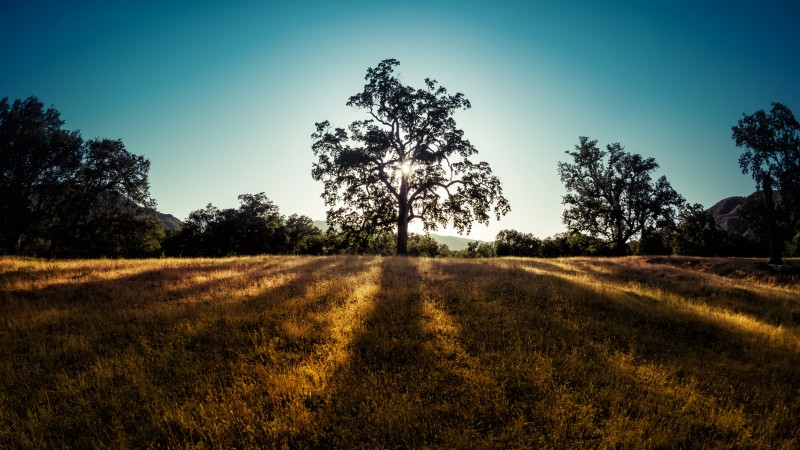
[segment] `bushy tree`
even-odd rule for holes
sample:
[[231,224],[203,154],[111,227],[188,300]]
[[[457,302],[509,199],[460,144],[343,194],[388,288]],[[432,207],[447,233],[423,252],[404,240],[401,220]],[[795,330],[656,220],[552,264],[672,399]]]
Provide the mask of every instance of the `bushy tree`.
[[322,231],[315,226],[312,219],[303,215],[293,214],[286,218],[284,225],[284,231],[286,235],[286,240],[290,249],[289,252],[295,254],[319,255],[323,253],[324,243]]
[[800,125],[789,108],[779,103],[773,103],[770,112],[760,110],[750,115],[744,115],[732,129],[733,137],[737,146],[747,148],[739,157],[739,164],[743,174],[750,173],[762,195],[764,206],[764,216],[770,251],[770,264],[782,264],[782,256],[785,239],[793,236],[781,236],[774,199],[774,191],[780,192],[783,203],[786,207],[786,215],[796,233],[800,224]]
[[635,243],[631,241],[629,248],[636,250],[630,253],[644,255],[669,255],[673,253],[673,236],[675,232],[674,226],[666,228],[649,228],[642,233],[639,241]]
[[422,235],[414,233],[409,234],[408,249],[408,256],[414,256],[437,257],[449,256],[451,253],[448,247],[444,244],[440,244],[429,235]]
[[564,256],[606,256],[613,253],[607,242],[601,239],[578,232],[573,231],[564,234],[567,252]]
[[180,230],[167,237],[162,244],[165,254],[177,256],[208,256],[213,257],[237,255],[276,254],[299,254],[314,255],[343,253],[349,251],[348,243],[339,232],[332,228],[323,233],[308,216],[294,214],[284,218],[277,207],[263,192],[256,194],[244,194],[237,196],[241,205],[237,208],[220,209],[211,204],[202,209],[192,211]]
[[33,253],[52,256],[138,256],[153,253],[163,232],[155,217],[155,202],[150,198],[148,178],[149,162],[143,157],[130,153],[120,140],[99,139],[84,141],[78,132],[65,130],[59,112],[52,107],[47,109],[35,96],[24,100],[0,100],[0,252]]
[[728,233],[719,226],[711,215],[699,204],[695,203],[684,207],[679,214],[677,227],[672,236],[672,249],[674,253],[684,255],[707,256],[722,256],[728,253],[729,240]]
[[408,247],[408,224],[414,220],[421,220],[426,231],[451,223],[460,232],[469,231],[473,222],[488,223],[492,207],[498,219],[509,211],[508,201],[503,197],[499,179],[493,175],[489,163],[470,160],[478,152],[456,125],[453,115],[456,110],[470,108],[470,102],[460,93],[450,94],[434,80],[426,79],[424,88],[418,89],[402,84],[393,71],[400,62],[388,58],[374,68],[368,68],[363,91],[350,97],[346,105],[366,111],[369,119],[352,122],[348,129],[332,128],[328,121],[317,123],[312,149],[319,160],[313,164],[312,177],[324,183],[323,197],[328,208],[327,221],[348,235],[365,236],[396,230],[396,251],[406,255]]
[[284,228],[283,219],[278,208],[262,193],[255,194],[243,194],[238,197],[240,204],[239,208],[219,209],[211,204],[202,209],[191,212],[181,231],[164,244],[165,250],[171,254],[187,256],[213,256],[250,255],[276,253],[285,253],[290,249]]
[[514,230],[502,230],[497,235],[495,241],[495,248],[497,256],[507,256],[536,257],[542,255],[542,241],[529,233],[524,233]]
[[463,256],[470,258],[489,258],[497,256],[496,253],[494,243],[490,242],[473,241],[468,244],[468,248],[462,251]]
[[565,152],[573,158],[573,163],[563,162],[558,163],[558,172],[567,192],[562,201],[566,206],[563,216],[563,221],[571,231],[586,233],[593,237],[601,238],[609,242],[616,253],[627,252],[627,243],[631,238],[639,236],[649,228],[657,229],[674,222],[676,209],[684,203],[683,199],[671,186],[664,175],[653,182],[651,174],[658,166],[654,159],[626,152],[619,143],[609,144],[604,151],[599,148],[596,141],[582,136],[574,151]]
[[63,197],[63,188],[73,180],[82,163],[83,142],[78,132],[62,130],[63,122],[58,111],[51,107],[45,110],[43,104],[33,96],[23,101],[17,100],[10,104],[7,98],[0,99],[0,228],[1,246],[4,251],[22,253],[27,243],[39,237],[46,237],[57,217],[56,210]]

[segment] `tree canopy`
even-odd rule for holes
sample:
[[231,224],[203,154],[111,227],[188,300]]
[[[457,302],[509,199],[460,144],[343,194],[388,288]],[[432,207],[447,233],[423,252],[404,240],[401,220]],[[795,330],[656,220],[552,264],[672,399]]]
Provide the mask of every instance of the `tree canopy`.
[[317,122],[312,149],[318,160],[311,169],[313,178],[324,183],[323,197],[328,208],[326,221],[339,227],[346,234],[360,236],[364,239],[373,234],[397,229],[397,254],[407,254],[409,221],[421,220],[426,231],[451,223],[460,232],[469,231],[473,222],[488,223],[492,207],[498,219],[510,210],[508,202],[503,196],[500,182],[486,162],[475,162],[470,159],[478,152],[456,125],[453,115],[456,110],[470,108],[470,103],[461,93],[451,94],[434,80],[426,79],[422,90],[402,84],[393,71],[400,62],[388,58],[367,71],[363,91],[350,97],[346,105],[365,111],[368,119],[352,122],[348,128],[331,128],[329,121]]
[[497,256],[507,256],[536,257],[541,256],[542,248],[542,241],[529,233],[523,233],[515,230],[507,229],[499,232],[496,237],[495,242],[495,250]]
[[0,100],[0,250],[6,252],[36,254],[50,256],[142,256],[158,249],[163,232],[155,216],[155,202],[150,198],[148,181],[149,161],[128,151],[120,140],[98,139],[84,141],[79,132],[63,130],[64,122],[55,108],[46,108],[35,96],[9,103],[7,98]]
[[755,181],[758,189],[762,192],[765,211],[765,219],[770,249],[770,264],[782,264],[783,240],[777,223],[773,191],[777,190],[780,194],[781,203],[787,210],[787,216],[797,232],[800,225],[800,125],[789,108],[779,103],[773,103],[770,112],[760,110],[750,115],[745,114],[732,129],[732,134],[737,146],[747,148],[739,157],[739,164],[743,174],[750,173]]
[[240,207],[221,209],[209,204],[203,209],[193,211],[180,231],[166,239],[164,247],[168,254],[178,256],[219,256],[273,254],[321,254],[323,250],[323,235],[310,218],[294,214],[285,219],[280,213],[279,208],[263,192],[256,194],[243,194],[238,196]]
[[561,202],[566,205],[562,220],[571,231],[587,233],[591,236],[605,238],[614,248],[615,252],[622,253],[627,251],[626,243],[632,238],[646,233],[649,229],[658,228],[674,222],[677,207],[683,204],[684,200],[671,186],[664,175],[653,182],[651,174],[659,166],[653,158],[645,158],[638,154],[627,153],[619,143],[609,144],[604,152],[597,145],[597,141],[581,136],[573,152],[564,152],[572,157],[573,163],[563,162],[558,163],[558,172],[567,192]]

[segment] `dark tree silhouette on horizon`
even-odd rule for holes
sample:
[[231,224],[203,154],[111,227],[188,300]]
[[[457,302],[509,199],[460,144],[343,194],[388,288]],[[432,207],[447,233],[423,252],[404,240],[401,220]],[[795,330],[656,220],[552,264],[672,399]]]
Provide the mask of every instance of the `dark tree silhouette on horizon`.
[[750,115],[745,114],[732,129],[732,134],[737,146],[748,148],[739,156],[739,164],[743,174],[750,173],[762,195],[764,206],[764,213],[770,251],[770,264],[783,264],[782,257],[784,240],[780,235],[776,219],[776,207],[773,193],[777,190],[781,195],[781,200],[790,210],[790,219],[797,225],[800,206],[800,157],[800,125],[789,108],[779,103],[773,103],[770,113],[760,110]]
[[645,158],[638,154],[627,153],[619,143],[609,144],[604,152],[597,145],[597,141],[581,136],[574,152],[566,151],[573,159],[572,163],[558,162],[558,172],[567,192],[561,202],[567,206],[563,214],[563,221],[571,231],[588,233],[591,237],[602,237],[610,243],[617,254],[624,254],[627,250],[626,244],[630,239],[674,222],[677,208],[684,204],[684,200],[671,186],[664,175],[653,182],[650,173],[659,167],[654,158]]
[[9,102],[7,98],[0,99],[0,252],[46,256],[143,256],[157,250],[163,231],[155,216],[155,203],[150,196],[148,178],[149,160],[128,151],[121,140],[97,139],[85,141],[78,131],[63,130],[64,123],[55,107],[45,108],[42,102],[33,96],[26,99]]
[[503,196],[500,182],[486,162],[473,162],[470,158],[478,152],[456,125],[453,115],[456,110],[470,108],[470,102],[460,93],[451,95],[434,80],[426,79],[424,88],[416,89],[402,84],[393,71],[400,62],[389,58],[368,71],[363,91],[350,97],[346,105],[366,111],[369,119],[352,122],[348,129],[332,128],[328,121],[317,123],[312,148],[318,159],[311,170],[313,178],[324,183],[323,197],[328,208],[327,221],[348,235],[367,236],[397,228],[397,254],[406,254],[408,249],[408,224],[415,219],[421,220],[426,231],[451,223],[460,232],[469,231],[473,222],[488,223],[492,207],[498,219],[510,210],[508,202]]

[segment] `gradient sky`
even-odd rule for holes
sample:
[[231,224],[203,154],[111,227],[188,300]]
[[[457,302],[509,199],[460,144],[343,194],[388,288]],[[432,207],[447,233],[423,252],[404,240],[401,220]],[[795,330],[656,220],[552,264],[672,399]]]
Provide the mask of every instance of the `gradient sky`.
[[183,218],[210,202],[219,207],[237,207],[237,194],[264,192],[286,214],[297,213],[324,220],[321,184],[311,180],[313,123],[327,119],[339,127],[366,116],[344,105],[349,96],[362,90],[366,69],[387,58],[399,59],[401,81],[420,88],[425,77],[435,78],[451,92],[463,92],[474,107],[455,113],[456,121],[499,177],[513,212],[488,227],[477,225],[470,236],[490,241],[501,229],[510,228],[544,237],[565,230],[561,221],[563,188],[555,168],[584,134],[604,145],[619,141],[626,150],[655,158],[674,188],[690,202],[710,206],[722,198],[754,192],[754,181],[740,172],[730,129],[743,114],[769,108],[772,101],[782,102],[800,116],[800,4],[796,0],[752,2],[647,1],[613,2],[408,1],[178,2],[109,1],[72,5],[32,1],[1,3],[0,12],[0,98],[21,99],[33,95],[60,111],[68,129],[81,131],[84,138],[121,138],[129,151],[149,158],[151,191],[159,210]]

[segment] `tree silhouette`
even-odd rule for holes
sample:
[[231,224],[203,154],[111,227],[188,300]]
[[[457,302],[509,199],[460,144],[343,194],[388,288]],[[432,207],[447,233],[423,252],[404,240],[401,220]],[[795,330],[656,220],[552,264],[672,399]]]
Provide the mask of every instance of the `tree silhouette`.
[[320,229],[315,226],[312,219],[303,215],[293,214],[286,218],[283,226],[289,248],[289,252],[295,254],[322,254],[323,250],[323,234]]
[[683,207],[679,213],[677,227],[672,236],[672,248],[674,253],[684,255],[707,256],[721,256],[727,252],[726,246],[729,239],[728,233],[719,226],[712,215],[706,211],[701,204],[695,203]]
[[52,107],[47,109],[35,96],[24,100],[0,100],[0,252],[30,253],[51,256],[143,256],[156,250],[163,231],[155,216],[155,202],[150,198],[148,181],[149,161],[127,151],[121,141],[104,139],[84,141],[78,132],[65,130],[59,112]]
[[674,222],[675,209],[684,203],[683,198],[674,190],[664,176],[653,182],[650,173],[659,167],[653,158],[644,158],[640,155],[627,153],[619,143],[609,144],[606,152],[597,147],[597,141],[582,137],[574,152],[566,151],[573,159],[574,163],[558,162],[558,172],[567,192],[562,201],[567,207],[563,214],[563,221],[571,231],[585,232],[594,237],[601,237],[608,240],[616,253],[621,254],[627,251],[627,242],[633,237]]
[[0,245],[5,251],[22,252],[26,243],[44,234],[62,197],[63,188],[79,169],[82,161],[82,140],[78,132],[62,130],[63,121],[58,111],[53,108],[46,109],[38,99],[31,97],[23,101],[17,100],[10,104],[7,98],[0,100],[0,235],[3,241]]
[[772,103],[772,110],[768,113],[761,109],[751,115],[744,115],[732,129],[733,138],[737,146],[748,148],[739,156],[739,164],[743,174],[750,173],[756,182],[757,187],[762,193],[765,210],[765,219],[770,249],[770,264],[782,264],[783,241],[778,230],[774,198],[774,190],[779,190],[782,202],[789,207],[790,219],[797,224],[800,205],[800,142],[800,125],[788,108],[780,103]]
[[251,255],[274,253],[286,253],[290,248],[284,228],[283,219],[278,208],[263,192],[256,194],[244,194],[237,196],[241,206],[234,208],[220,209],[209,203],[205,208],[191,212],[182,229],[166,243],[167,251],[171,254],[194,256],[208,256]]
[[434,80],[426,79],[424,89],[416,89],[402,84],[393,71],[400,62],[388,58],[374,68],[368,68],[363,91],[350,97],[346,105],[366,111],[369,119],[352,122],[348,129],[332,128],[328,121],[317,123],[312,149],[318,158],[312,169],[313,178],[324,183],[323,197],[328,208],[327,219],[329,224],[338,226],[343,233],[365,236],[397,228],[397,254],[406,254],[408,246],[408,224],[415,219],[421,220],[426,231],[452,223],[459,232],[469,231],[473,222],[488,223],[492,206],[498,219],[509,211],[509,204],[503,196],[499,179],[493,175],[488,163],[470,161],[477,151],[457,127],[453,115],[456,110],[470,108],[470,102],[460,93],[451,95]]

